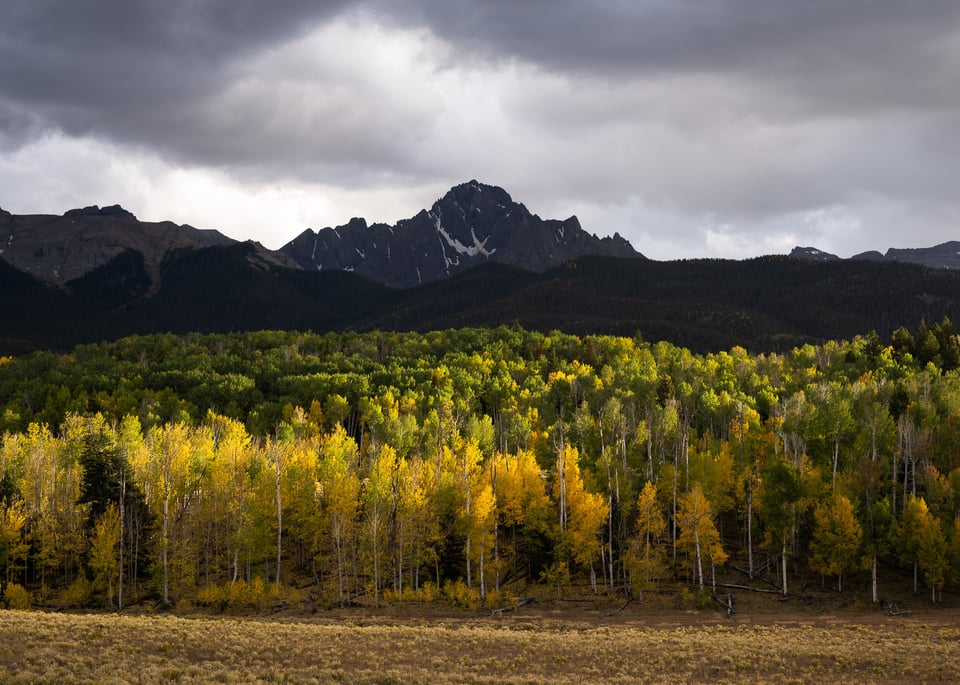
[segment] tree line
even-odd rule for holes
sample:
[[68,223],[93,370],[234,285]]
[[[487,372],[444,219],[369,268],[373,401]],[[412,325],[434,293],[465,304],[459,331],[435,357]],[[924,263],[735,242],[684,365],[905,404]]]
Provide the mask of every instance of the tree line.
[[947,320],[911,333],[900,329],[887,345],[875,335],[795,349],[787,354],[751,354],[742,348],[706,355],[637,338],[543,334],[508,328],[454,330],[435,333],[156,335],[0,360],[0,566],[7,603],[121,606],[146,599],[226,606],[304,594],[334,604],[443,597],[466,606],[502,601],[504,594],[529,584],[633,595],[681,584],[707,593],[731,567],[788,595],[798,577],[819,573],[841,592],[852,575],[871,580],[871,600],[879,601],[878,565],[901,567],[938,602],[943,588],[960,581],[960,381],[956,336]]

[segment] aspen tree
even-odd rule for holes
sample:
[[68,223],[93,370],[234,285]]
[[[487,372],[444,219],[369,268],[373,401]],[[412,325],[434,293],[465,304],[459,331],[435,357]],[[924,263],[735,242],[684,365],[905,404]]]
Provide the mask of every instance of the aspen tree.
[[652,482],[647,481],[638,497],[637,508],[638,513],[636,522],[638,539],[637,557],[633,565],[637,575],[641,602],[643,590],[648,589],[653,579],[658,578],[663,571],[665,559],[662,548],[657,545],[666,531],[666,522],[657,500],[657,488]]
[[788,461],[783,459],[775,459],[764,472],[761,494],[761,515],[766,527],[766,543],[772,551],[780,551],[782,566],[782,579],[781,592],[784,597],[788,593],[787,574],[788,543],[792,535],[796,521],[796,505],[802,494],[799,470]]
[[[588,492],[579,464],[579,454],[576,448],[566,445],[561,462],[564,466],[563,491],[568,509],[565,519],[567,526],[561,533],[561,544],[567,548],[575,563],[590,569],[592,590],[597,591],[595,565],[594,564],[601,551],[601,531],[607,517],[607,504],[602,494]],[[559,483],[554,494],[559,498],[561,493]]]
[[703,557],[705,552],[711,563],[712,568],[725,562],[727,556],[722,546],[719,534],[714,524],[711,505],[705,496],[699,482],[695,482],[691,490],[680,498],[679,507],[679,525],[681,533],[677,544],[693,555],[694,561],[694,579],[703,590],[705,583],[703,569]]
[[856,555],[862,540],[862,528],[854,513],[853,505],[847,497],[836,492],[828,500],[817,505],[814,512],[814,529],[811,544],[811,568],[822,574],[837,576],[838,590],[842,591],[844,573],[856,567]]
[[29,551],[29,546],[23,541],[23,529],[26,518],[23,500],[18,499],[11,501],[0,499],[0,569],[3,573],[3,580],[8,583],[13,580],[14,560],[25,560],[26,555]]
[[329,532],[336,562],[338,589],[338,601],[341,607],[350,599],[348,576],[348,565],[354,556],[350,541],[354,540],[355,526],[359,507],[360,479],[356,471],[357,457],[357,444],[347,433],[339,422],[332,432],[323,437],[321,442],[317,494],[329,521]]
[[113,607],[113,588],[119,574],[119,566],[118,549],[120,542],[120,518],[115,504],[111,502],[96,520],[93,529],[90,551],[90,568],[95,572],[95,583],[106,587],[108,604]]

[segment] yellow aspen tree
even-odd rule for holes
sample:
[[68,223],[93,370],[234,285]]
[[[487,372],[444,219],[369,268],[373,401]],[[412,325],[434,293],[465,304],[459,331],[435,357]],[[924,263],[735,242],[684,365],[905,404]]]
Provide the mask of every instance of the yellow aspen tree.
[[[285,518],[286,522],[288,557],[292,557],[295,569],[303,569],[307,564],[308,557],[315,562],[315,552],[321,546],[316,538],[324,524],[322,517],[323,513],[316,504],[316,492],[318,467],[319,442],[314,424],[302,422],[301,427],[313,425],[314,427],[303,431],[298,437],[298,428],[294,426],[294,438],[287,443],[288,455],[281,486],[286,510]],[[315,565],[310,563],[311,568]]]
[[117,446],[120,453],[121,463],[127,464],[122,471],[121,495],[118,501],[118,512],[120,520],[120,547],[118,593],[117,605],[119,610],[123,610],[124,602],[125,572],[128,564],[132,571],[131,583],[136,591],[139,578],[139,564],[142,550],[146,545],[147,528],[149,524],[149,509],[145,505],[145,499],[136,498],[136,505],[127,507],[127,499],[137,488],[136,483],[126,483],[128,474],[135,479],[135,464],[143,459],[148,455],[140,422],[136,416],[127,416],[121,420],[117,433]]
[[182,572],[185,566],[176,551],[182,546],[178,542],[183,521],[183,509],[186,505],[191,454],[190,445],[190,428],[182,423],[151,427],[146,440],[152,454],[145,465],[146,471],[140,475],[145,485],[145,494],[152,510],[159,516],[158,546],[161,599],[164,605],[171,605],[171,561],[175,559],[177,586],[181,586],[184,580]]
[[705,584],[703,566],[704,551],[710,561],[712,571],[727,560],[727,556],[722,546],[719,534],[714,524],[711,504],[704,494],[699,482],[695,482],[690,491],[682,496],[678,503],[678,521],[680,532],[677,544],[692,555],[694,562],[694,579],[703,590]]
[[932,593],[932,603],[942,601],[942,587],[945,581],[947,571],[949,567],[947,541],[940,519],[934,516],[927,510],[920,516],[917,534],[917,559],[919,568],[923,571],[925,580]]
[[836,575],[838,579],[838,590],[842,591],[844,573],[857,565],[857,553],[862,540],[862,527],[855,515],[852,502],[844,495],[836,493],[827,500],[817,505],[814,511],[814,531],[810,546],[811,554],[811,568],[824,575]]
[[774,453],[775,434],[762,424],[757,410],[738,402],[736,415],[731,421],[729,446],[735,461],[734,471],[736,479],[735,488],[736,498],[742,508],[746,530],[748,569],[748,576],[752,579],[755,573],[754,562],[754,523],[756,504],[756,496],[761,484],[761,474]]
[[369,471],[363,481],[364,516],[366,541],[372,576],[371,583],[375,606],[379,607],[382,571],[385,542],[385,533],[391,498],[390,488],[392,471],[397,458],[395,450],[390,445],[380,445],[372,456]]
[[914,572],[913,577],[914,593],[918,593],[920,533],[926,519],[930,515],[926,502],[923,498],[907,494],[905,502],[902,517],[898,527],[898,542],[897,546],[902,560],[913,565]]
[[270,565],[276,563],[277,532],[276,465],[271,458],[270,449],[266,439],[252,441],[246,459],[246,467],[251,490],[247,505],[240,543],[246,560],[246,581],[252,582],[254,565],[262,564],[264,580],[269,580],[270,572]]
[[501,504],[502,500],[501,493],[502,489],[501,476],[507,469],[507,460],[506,455],[496,449],[487,461],[486,470],[491,487],[491,491],[493,498],[493,523],[492,527],[493,535],[492,564],[494,579],[494,589],[499,592],[503,567],[501,553]]
[[949,549],[949,564],[951,568],[952,575],[952,579],[955,583],[957,578],[960,575],[960,515],[954,519],[950,532]]
[[601,532],[607,518],[608,511],[606,499],[599,493],[592,493],[587,490],[579,464],[579,452],[568,444],[564,447],[562,461],[564,471],[562,485],[558,482],[554,495],[559,499],[560,495],[559,488],[562,487],[566,502],[567,512],[565,518],[566,528],[562,533],[562,543],[568,550],[574,562],[590,569],[592,590],[597,591],[595,563],[601,552]]
[[472,509],[475,489],[481,469],[482,454],[476,439],[472,438],[468,440],[459,440],[456,446],[457,464],[457,472],[455,478],[456,488],[458,495],[458,517],[466,533],[464,555],[466,561],[467,581],[467,588],[473,588],[472,561],[474,557],[472,550],[473,536],[469,534],[472,520]]
[[433,565],[439,561],[438,548],[441,538],[441,533],[436,507],[437,501],[436,492],[437,488],[436,473],[431,460],[416,452],[407,461],[407,491],[403,500],[404,506],[402,517],[409,529],[406,539],[408,549],[407,553],[410,587],[415,590],[420,588],[420,569],[425,565]]
[[321,456],[318,467],[317,495],[321,506],[325,509],[329,527],[329,536],[336,562],[336,570],[338,585],[338,603],[343,607],[350,599],[349,569],[354,566],[355,553],[352,546],[359,506],[360,480],[356,471],[358,452],[356,442],[347,433],[339,422],[332,432],[323,437],[320,448]]
[[[16,464],[13,473],[24,503],[24,513],[28,522],[24,530],[26,541],[34,551],[32,557],[39,567],[41,586],[45,592],[48,573],[55,573],[59,567],[66,576],[76,568],[85,545],[83,529],[86,518],[87,505],[76,506],[80,495],[80,469],[77,462],[84,433],[76,420],[69,420],[68,425],[78,426],[71,436],[76,442],[55,438],[46,426],[31,424],[25,433],[15,436],[8,436],[4,450]],[[67,449],[68,444],[77,445],[76,449]]]
[[491,482],[479,484],[475,491],[469,522],[468,538],[471,542],[470,547],[474,558],[478,564],[480,595],[482,600],[486,600],[486,564],[493,550],[494,532],[496,525],[496,501]]
[[[86,433],[85,422],[80,417],[68,416],[61,428],[59,439],[50,441],[48,456],[53,458],[56,476],[53,492],[45,508],[39,515],[46,549],[51,550],[46,557],[41,557],[42,564],[49,564],[48,569],[63,568],[63,575],[68,578],[79,568],[82,555],[86,545],[85,526],[89,505],[78,505],[82,488],[83,470],[79,462],[82,440]],[[45,569],[41,581],[45,582]]]
[[544,476],[532,450],[522,450],[512,455],[504,455],[505,466],[498,471],[498,497],[500,501],[498,507],[501,514],[504,527],[511,532],[510,556],[515,568],[520,552],[517,531],[523,531],[525,539],[536,537],[550,539],[556,537],[554,530],[556,526],[553,511],[553,506],[548,495]]
[[291,453],[291,443],[276,436],[272,438],[267,438],[265,450],[272,473],[274,488],[273,494],[274,500],[276,542],[275,586],[279,588],[281,581],[282,545],[283,529],[283,513],[284,509],[283,486]]
[[417,485],[415,479],[418,474],[412,472],[410,460],[399,456],[395,461],[391,479],[392,517],[393,523],[390,544],[393,556],[393,589],[400,597],[404,590],[404,576],[405,564],[413,563],[414,549],[411,543],[415,538],[416,514],[413,503],[415,498]]
[[119,577],[119,560],[118,551],[120,540],[120,519],[118,511],[114,503],[109,503],[104,511],[97,519],[94,526],[90,550],[90,567],[95,573],[95,585],[106,589],[108,605],[113,607],[113,588]]
[[634,587],[638,588],[641,602],[643,590],[651,588],[651,581],[662,574],[666,560],[663,548],[657,545],[667,531],[666,521],[657,499],[657,487],[651,482],[647,480],[638,498],[637,530],[636,551],[631,566],[635,576]]
[[213,484],[213,494],[221,499],[217,517],[227,531],[225,545],[228,556],[226,564],[230,572],[231,582],[235,582],[240,578],[241,555],[245,547],[246,528],[251,521],[251,509],[255,494],[254,475],[257,471],[257,451],[253,448],[251,438],[243,424],[238,421],[222,416],[210,416],[209,421],[214,438],[214,449],[211,478]]
[[11,582],[16,560],[25,561],[30,547],[23,538],[23,530],[26,517],[22,500],[15,500],[11,502],[0,500],[0,568],[4,573],[5,582]]

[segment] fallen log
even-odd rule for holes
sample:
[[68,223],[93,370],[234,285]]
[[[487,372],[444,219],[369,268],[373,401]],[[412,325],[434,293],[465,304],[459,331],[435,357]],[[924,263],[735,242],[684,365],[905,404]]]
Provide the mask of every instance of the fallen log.
[[771,590],[759,588],[755,588],[747,586],[734,584],[727,584],[717,583],[717,586],[732,589],[737,589],[750,591],[755,592],[773,594],[782,594],[777,590]]
[[497,616],[517,609],[523,606],[526,606],[535,600],[531,597],[525,597],[519,599],[515,604],[495,609],[491,611],[491,616]]
[[615,609],[601,615],[602,618],[610,617],[622,611],[632,602],[632,598],[627,598],[619,607]]

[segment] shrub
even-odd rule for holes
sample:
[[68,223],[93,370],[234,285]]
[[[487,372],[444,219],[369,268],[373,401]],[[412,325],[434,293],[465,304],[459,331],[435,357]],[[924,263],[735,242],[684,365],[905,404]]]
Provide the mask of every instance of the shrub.
[[691,609],[697,607],[697,599],[693,592],[686,587],[681,587],[674,598],[675,604],[675,608],[680,609]]
[[208,607],[223,611],[227,606],[229,599],[228,592],[229,594],[228,586],[216,585],[210,585],[200,589],[197,594],[196,601],[198,606]]
[[32,602],[32,596],[24,587],[16,583],[8,583],[4,592],[4,601],[8,609],[18,609],[22,610],[31,608]]
[[516,606],[518,603],[517,597],[502,590],[490,590],[486,592],[485,604],[487,608],[496,609],[506,606]]
[[440,594],[437,585],[430,581],[425,581],[419,588],[417,592],[419,599],[424,602],[433,602],[437,600]]
[[89,603],[93,593],[93,584],[82,575],[79,575],[76,579],[69,587],[65,589],[61,595],[61,602],[67,607],[77,607],[84,606]]
[[197,594],[196,605],[214,608],[219,610],[232,609],[251,609],[262,612],[279,602],[285,601],[294,604],[301,602],[300,592],[295,588],[283,586],[279,587],[272,583],[268,584],[260,577],[256,577],[250,583],[240,580],[224,585],[213,585],[200,589]]
[[466,584],[461,578],[456,581],[446,583],[443,590],[445,598],[452,604],[458,607],[473,610],[479,609],[482,604],[478,588],[468,588]]

